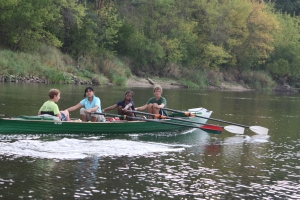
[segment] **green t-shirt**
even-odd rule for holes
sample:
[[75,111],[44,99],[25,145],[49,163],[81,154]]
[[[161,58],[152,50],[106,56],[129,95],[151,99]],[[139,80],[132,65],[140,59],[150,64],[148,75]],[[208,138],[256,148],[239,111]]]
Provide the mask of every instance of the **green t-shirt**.
[[49,112],[53,112],[55,116],[56,115],[60,113],[58,106],[55,102],[49,100],[45,102],[42,106],[39,111],[42,112],[40,111]]
[[157,101],[155,97],[150,98],[147,103],[147,104],[156,103],[159,105],[164,104],[165,107],[167,107],[167,102],[165,98],[164,97],[160,97],[159,101],[158,99]]

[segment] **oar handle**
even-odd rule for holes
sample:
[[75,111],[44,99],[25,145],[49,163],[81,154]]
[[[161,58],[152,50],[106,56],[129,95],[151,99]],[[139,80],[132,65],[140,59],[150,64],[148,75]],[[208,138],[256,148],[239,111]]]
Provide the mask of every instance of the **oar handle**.
[[93,114],[101,115],[105,116],[118,117],[125,120],[128,118],[129,119],[136,119],[136,117],[133,117],[125,115],[118,115],[114,114],[106,113],[93,112]]
[[107,113],[101,113],[95,112],[92,114],[95,114],[107,116],[112,116],[121,118],[126,119],[126,118],[138,120],[152,122],[164,123],[169,124],[180,126],[183,126],[193,128],[200,128],[198,127],[197,127],[189,125],[183,124],[179,124],[170,122],[160,121],[162,120],[148,119],[136,117],[133,117],[125,115],[119,115]]
[[152,116],[156,117],[159,115],[147,113],[133,110],[127,110],[127,112],[131,112],[144,115]]

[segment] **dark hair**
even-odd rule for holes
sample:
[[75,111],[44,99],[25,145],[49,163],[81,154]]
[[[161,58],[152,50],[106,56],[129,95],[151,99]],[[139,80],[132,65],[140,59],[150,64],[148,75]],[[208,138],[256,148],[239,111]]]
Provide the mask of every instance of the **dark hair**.
[[90,90],[94,92],[94,89],[90,86],[86,88],[84,93],[84,97],[86,97],[86,91],[87,93],[89,89]]
[[129,90],[125,92],[125,96],[129,93],[133,94],[132,95],[133,98],[134,94],[133,91]]

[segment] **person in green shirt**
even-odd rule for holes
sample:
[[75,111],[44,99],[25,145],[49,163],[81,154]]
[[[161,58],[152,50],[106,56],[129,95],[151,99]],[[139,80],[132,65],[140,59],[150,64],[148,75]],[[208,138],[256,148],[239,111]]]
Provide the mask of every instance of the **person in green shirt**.
[[154,97],[150,98],[146,104],[142,106],[138,107],[135,108],[136,111],[140,110],[144,110],[148,108],[148,112],[153,114],[157,114],[166,115],[166,114],[163,110],[164,106],[165,108],[167,104],[167,102],[165,98],[161,96],[163,91],[161,86],[159,85],[157,85],[153,87]]
[[69,112],[67,110],[61,111],[60,111],[56,102],[58,102],[60,98],[60,91],[56,89],[51,89],[48,94],[50,98],[49,100],[45,102],[39,110],[38,113],[38,115],[46,114],[50,114],[51,115],[56,116],[62,121],[71,121],[69,116]]

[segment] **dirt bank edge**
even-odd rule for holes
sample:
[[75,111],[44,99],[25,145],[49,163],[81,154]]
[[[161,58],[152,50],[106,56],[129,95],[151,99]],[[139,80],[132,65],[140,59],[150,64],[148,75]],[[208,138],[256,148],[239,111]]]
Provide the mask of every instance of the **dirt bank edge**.
[[[163,79],[155,77],[147,78],[142,78],[135,76],[133,76],[127,80],[126,85],[126,86],[131,87],[152,87],[157,84],[161,85],[164,88],[177,88],[181,87],[183,88],[188,87],[175,80],[169,79]],[[246,88],[241,85],[237,84],[232,84],[224,82],[218,87],[209,86],[207,89],[225,90],[242,91],[249,91],[253,89]]]

